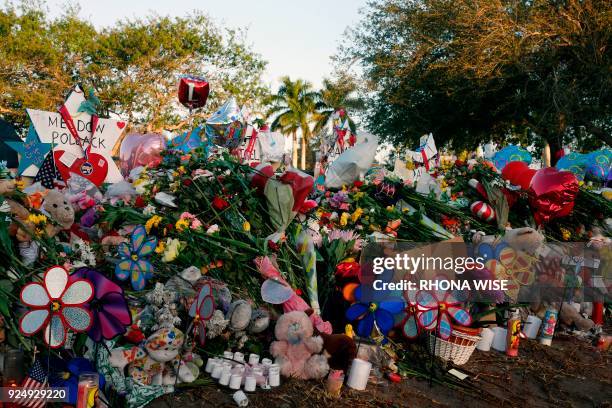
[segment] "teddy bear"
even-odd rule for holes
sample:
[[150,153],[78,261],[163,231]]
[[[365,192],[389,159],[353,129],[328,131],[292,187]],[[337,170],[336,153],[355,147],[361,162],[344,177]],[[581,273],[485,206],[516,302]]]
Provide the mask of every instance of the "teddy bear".
[[329,369],[327,358],[320,353],[323,348],[323,339],[319,336],[313,336],[314,327],[307,314],[302,311],[293,311],[281,315],[275,326],[275,335],[278,340],[271,343],[270,352],[275,358],[281,369],[281,374],[302,379],[321,379],[328,373]]
[[57,235],[62,230],[70,229],[74,223],[75,219],[75,212],[73,207],[65,196],[58,190],[51,190],[46,194],[42,207],[42,212],[49,215],[48,216],[58,224],[53,226],[51,222],[47,226],[47,235],[51,237]]
[[195,381],[199,374],[199,367],[193,363],[193,353],[190,353],[190,361],[186,361],[178,354],[182,349],[185,337],[181,331],[175,328],[161,328],[148,337],[142,346],[135,346],[128,349],[112,349],[109,361],[112,366],[122,370],[127,366],[129,376],[138,383],[145,385],[174,385],[177,381],[178,374],[178,381],[187,383]]

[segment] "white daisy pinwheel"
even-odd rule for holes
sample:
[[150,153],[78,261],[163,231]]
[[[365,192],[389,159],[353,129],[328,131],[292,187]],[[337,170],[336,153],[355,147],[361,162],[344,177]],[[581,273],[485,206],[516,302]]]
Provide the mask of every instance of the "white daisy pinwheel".
[[86,305],[93,297],[93,286],[89,281],[82,279],[69,283],[69,274],[62,266],[53,266],[45,272],[42,284],[36,282],[30,283],[23,287],[20,295],[22,303],[31,309],[21,317],[19,327],[22,334],[29,337],[44,328],[44,342],[52,348],[59,348],[65,343],[66,332],[70,329],[76,332],[83,332],[89,329],[92,323],[91,313]]

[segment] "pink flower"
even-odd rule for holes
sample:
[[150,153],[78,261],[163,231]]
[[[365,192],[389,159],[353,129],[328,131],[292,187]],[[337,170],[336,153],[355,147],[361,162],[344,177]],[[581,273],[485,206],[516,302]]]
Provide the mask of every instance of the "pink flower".
[[194,230],[198,229],[202,227],[202,223],[199,219],[195,218],[194,218],[191,223],[191,224],[190,228]]

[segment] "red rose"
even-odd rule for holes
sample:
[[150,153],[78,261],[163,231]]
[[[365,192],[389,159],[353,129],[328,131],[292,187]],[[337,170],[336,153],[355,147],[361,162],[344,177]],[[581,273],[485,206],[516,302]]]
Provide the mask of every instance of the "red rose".
[[297,288],[295,291],[296,295],[298,296],[302,296],[303,293],[301,289]]
[[364,181],[355,181],[353,185],[358,188],[362,187],[364,183],[362,182]]
[[271,250],[276,251],[278,251],[280,247],[279,247],[278,243],[273,242],[272,240],[268,240],[268,246]]
[[183,185],[188,187],[189,186],[193,183],[192,179],[184,179],[182,182]]
[[141,197],[143,196],[137,196],[135,200],[134,206],[137,208],[144,208],[146,205],[145,200]]
[[215,196],[212,201],[212,205],[215,209],[220,211],[225,209],[229,207],[229,203],[226,200],[219,196]]

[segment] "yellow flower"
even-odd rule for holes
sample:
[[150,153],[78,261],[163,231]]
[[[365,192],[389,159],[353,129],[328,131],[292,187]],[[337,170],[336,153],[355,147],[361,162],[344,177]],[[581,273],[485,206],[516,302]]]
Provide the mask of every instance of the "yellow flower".
[[148,234],[151,230],[153,227],[157,228],[162,220],[162,217],[161,217],[157,215],[153,215],[145,224],[145,228]]
[[353,223],[357,222],[357,221],[362,215],[364,211],[363,210],[363,209],[358,207],[353,213],[351,216],[351,219]]
[[163,254],[162,261],[165,262],[171,262],[176,259],[179,253],[180,245],[180,241],[177,239],[167,239],[165,250]]
[[181,232],[189,228],[190,224],[189,220],[185,219],[180,219],[176,222],[175,226],[178,231]]
[[346,226],[348,222],[349,216],[350,216],[348,212],[343,212],[340,218],[340,225],[342,226]]
[[25,188],[25,182],[23,180],[19,180],[15,182],[15,188],[18,190],[23,190],[24,186]]
[[389,213],[390,212],[394,210],[394,207],[390,205],[391,206],[387,206],[386,209]]
[[571,237],[571,233],[568,229],[564,228],[561,228],[560,230],[562,234],[563,240],[568,241]]
[[353,200],[357,200],[356,201],[361,199],[365,194],[365,193],[360,191],[355,193],[353,198],[355,199]]
[[47,222],[47,218],[45,215],[41,214],[30,214],[28,217],[28,221],[29,221],[35,225],[44,224]]
[[156,248],[155,249],[155,253],[160,254],[162,254],[165,250],[165,242],[160,240]]
[[245,232],[249,232],[251,230],[251,226],[249,222],[248,221],[244,221],[244,222],[242,226],[242,227]]

